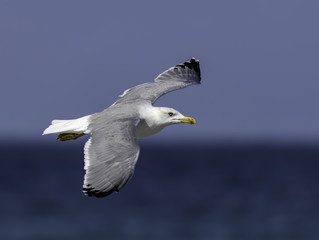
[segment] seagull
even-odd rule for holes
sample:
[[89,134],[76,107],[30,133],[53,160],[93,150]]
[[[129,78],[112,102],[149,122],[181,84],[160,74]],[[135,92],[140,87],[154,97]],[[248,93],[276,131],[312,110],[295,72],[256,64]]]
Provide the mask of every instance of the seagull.
[[155,78],[154,82],[148,82],[126,90],[111,106],[101,112],[75,119],[67,120],[53,120],[50,126],[44,130],[43,135],[50,134],[58,134],[57,140],[62,141],[76,139],[84,135],[90,135],[89,140],[85,143],[84,150],[84,168],[86,172],[84,178],[83,191],[86,196],[104,197],[114,192],[117,192],[124,187],[133,174],[135,165],[138,159],[139,153],[139,147],[137,139],[145,138],[157,133],[167,126],[181,123],[196,124],[195,118],[185,116],[173,108],[163,107],[154,107],[153,103],[162,95],[172,91],[184,88],[191,85],[200,84],[201,80],[199,61],[193,58],[188,61],[170,68],[159,75]]

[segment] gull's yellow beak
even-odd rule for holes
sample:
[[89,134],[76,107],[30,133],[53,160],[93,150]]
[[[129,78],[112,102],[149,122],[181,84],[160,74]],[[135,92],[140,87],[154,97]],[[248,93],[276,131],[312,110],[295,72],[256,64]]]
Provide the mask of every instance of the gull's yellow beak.
[[181,119],[178,120],[182,123],[195,124],[196,124],[196,120],[194,118],[190,117],[187,117],[185,116]]

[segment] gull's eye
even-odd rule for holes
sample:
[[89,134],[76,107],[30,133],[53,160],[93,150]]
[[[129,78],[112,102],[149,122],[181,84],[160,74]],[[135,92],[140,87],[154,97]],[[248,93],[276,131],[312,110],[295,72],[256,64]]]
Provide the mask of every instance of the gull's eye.
[[168,112],[169,117],[170,116],[173,116],[174,115],[173,112]]

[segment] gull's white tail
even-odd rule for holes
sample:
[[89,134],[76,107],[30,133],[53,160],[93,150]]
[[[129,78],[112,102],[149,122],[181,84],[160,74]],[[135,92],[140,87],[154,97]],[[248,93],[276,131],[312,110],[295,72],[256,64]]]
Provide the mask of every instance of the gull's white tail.
[[68,120],[54,120],[52,121],[50,126],[44,130],[43,135],[49,134],[60,133],[88,133],[89,120],[91,115],[90,115],[79,118]]

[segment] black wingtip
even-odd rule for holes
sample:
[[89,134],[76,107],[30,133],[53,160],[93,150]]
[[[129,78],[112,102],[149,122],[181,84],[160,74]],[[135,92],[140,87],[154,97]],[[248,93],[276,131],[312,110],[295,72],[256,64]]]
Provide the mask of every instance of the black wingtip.
[[91,197],[95,197],[100,198],[105,197],[109,195],[115,191],[118,192],[118,189],[116,188],[114,188],[108,191],[104,192],[96,190],[88,185],[89,186],[83,187],[83,191],[85,195]]
[[176,67],[180,67],[183,68],[188,67],[190,69],[194,70],[197,75],[198,75],[199,79],[201,79],[201,75],[199,63],[199,60],[196,60],[194,57],[192,58],[188,61],[183,63],[183,64],[176,65]]

